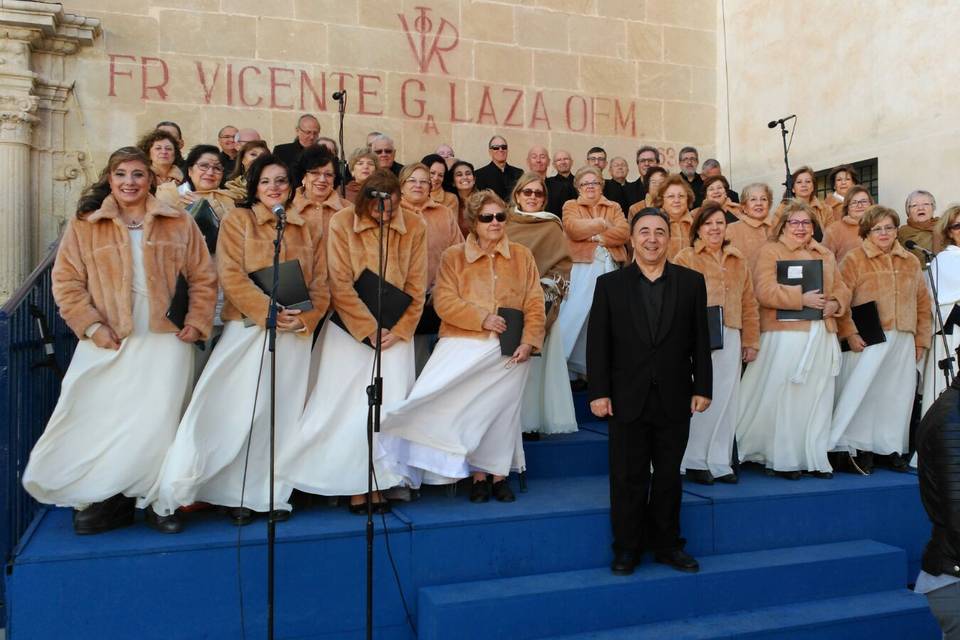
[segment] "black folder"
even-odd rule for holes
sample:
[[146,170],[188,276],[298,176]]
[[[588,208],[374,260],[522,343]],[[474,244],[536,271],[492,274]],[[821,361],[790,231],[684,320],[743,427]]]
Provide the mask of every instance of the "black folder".
[[178,276],[174,293],[167,311],[165,315],[170,321],[180,329],[184,329],[185,321],[189,307],[189,286],[185,277],[181,272]]
[[[413,300],[412,296],[387,281],[383,279],[382,294],[382,327],[391,330],[401,318]],[[378,275],[365,268],[355,282],[354,287],[360,299],[371,313],[376,317],[378,284],[380,280]],[[334,313],[329,319],[342,328],[348,330],[338,313]],[[364,343],[370,344],[365,338]]]
[[187,210],[194,218],[200,230],[204,237],[208,250],[211,255],[215,253],[217,244],[220,223],[208,200],[202,198],[188,206]]
[[505,356],[512,356],[520,345],[522,338],[524,326],[524,315],[522,310],[511,308],[502,307],[497,309],[497,314],[505,320],[507,325],[507,329],[499,335],[501,350],[501,354]]
[[[960,326],[960,304],[955,304],[948,316],[943,319],[944,328],[943,331],[946,335],[952,335],[954,327]],[[938,335],[942,332],[936,331],[937,335]]]
[[[784,285],[801,285],[803,293],[814,290],[819,290],[823,293],[823,263],[818,260],[778,260],[777,265],[777,283]],[[784,321],[800,321],[823,320],[823,310],[808,307],[804,307],[800,310],[794,310],[778,309],[776,313],[777,320]]]
[[724,345],[723,338],[723,330],[724,326],[723,317],[723,307],[719,305],[706,307],[711,350],[718,350],[723,349]]
[[[870,301],[865,303],[851,307],[851,317],[856,327],[858,335],[863,339],[867,346],[878,344],[886,341],[885,334],[881,323],[877,306],[876,301]],[[845,339],[841,341],[841,350],[845,352],[851,350],[846,339]]]
[[[298,260],[290,260],[279,263],[279,285],[276,297],[278,304],[287,309],[295,309],[306,311],[313,308],[301,266]],[[270,295],[273,287],[273,265],[247,274],[253,281],[265,294]]]

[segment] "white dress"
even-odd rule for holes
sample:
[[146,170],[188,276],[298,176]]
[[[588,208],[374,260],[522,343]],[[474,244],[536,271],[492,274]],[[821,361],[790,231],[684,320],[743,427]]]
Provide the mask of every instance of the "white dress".
[[556,321],[545,339],[540,357],[532,357],[529,361],[529,376],[525,386],[522,401],[521,422],[523,432],[536,432],[544,434],[572,433],[578,430],[572,395],[570,389],[566,359],[563,349],[561,333],[556,330]]
[[[258,512],[269,512],[270,372],[270,355],[266,347],[266,330],[255,325],[247,328],[242,320],[226,321],[222,336],[202,373],[189,406],[181,421],[175,442],[168,453],[159,478],[149,497],[157,514],[168,515],[178,507],[201,501],[228,507],[246,507]],[[290,438],[305,401],[311,342],[310,333],[278,332],[276,347],[277,368],[275,438],[276,453]],[[275,478],[274,509],[290,510],[287,499],[292,491]]]
[[593,262],[587,263],[574,263],[571,270],[569,292],[568,297],[561,306],[553,332],[559,332],[562,339],[563,350],[570,371],[576,374],[586,374],[586,340],[588,319],[596,284],[596,280],[599,276],[616,269],[617,265],[606,248],[598,246],[595,251]]
[[[960,303],[960,247],[950,245],[938,254],[929,267],[937,287],[937,301],[945,323],[955,304]],[[943,337],[934,334],[922,371],[922,414],[923,416],[947,386],[943,370],[939,369],[937,363],[947,357],[944,348]],[[953,375],[960,374],[956,353],[956,349],[960,346],[960,327],[953,327],[952,334],[946,334],[947,348],[954,360]],[[937,332],[937,320],[933,318],[933,331]],[[931,302],[935,298],[931,292]]]
[[915,364],[915,339],[912,333],[891,330],[885,332],[886,342],[866,347],[862,353],[848,352],[842,354],[843,362],[837,384],[838,389],[829,444],[830,451],[868,451],[877,454],[906,453],[909,449],[909,424],[913,407],[916,381]]
[[[305,409],[281,451],[278,464],[285,485],[308,493],[329,496],[366,494],[368,487],[367,408],[368,404],[366,389],[372,379],[374,352],[372,348],[355,340],[349,333],[328,319],[324,325],[318,340],[314,359],[317,365]],[[382,352],[383,408],[404,399],[413,384],[415,375],[414,348],[412,342],[401,340]],[[375,464],[376,490],[390,489],[400,483],[400,478],[391,474],[381,464]]]
[[723,349],[712,351],[713,385],[713,396],[709,408],[701,413],[696,413],[691,417],[688,442],[681,465],[681,473],[688,469],[707,470],[715,477],[732,474],[731,460],[736,427],[742,356],[740,330],[724,326],[723,333]]
[[811,321],[809,331],[771,331],[762,333],[758,358],[748,366],[741,382],[736,434],[741,461],[757,462],[777,471],[832,471],[827,456],[832,418],[835,379],[839,372],[840,360],[839,346],[835,335],[828,331],[822,321]]
[[173,333],[154,333],[149,330],[150,309],[142,250],[142,230],[130,230],[129,234],[133,268],[133,332],[122,340],[119,351],[98,348],[91,340],[80,340],[63,381],[59,400],[43,434],[32,450],[22,482],[28,493],[42,503],[81,508],[119,494],[140,498],[146,494],[155,481],[166,453],[176,434],[178,421],[191,391],[194,348],[178,339]]
[[385,406],[378,460],[412,487],[428,484],[447,484],[479,471],[501,476],[525,470],[520,419],[522,393],[529,371],[529,361],[508,366],[509,357],[501,355],[499,339],[492,336],[487,338],[445,337],[441,339],[406,401]]

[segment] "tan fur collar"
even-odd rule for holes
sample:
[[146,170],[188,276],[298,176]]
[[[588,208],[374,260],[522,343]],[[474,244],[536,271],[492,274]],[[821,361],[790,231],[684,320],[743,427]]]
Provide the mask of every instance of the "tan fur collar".
[[[468,263],[472,263],[487,254],[480,248],[476,233],[470,233],[465,242],[465,257]],[[510,260],[509,241],[505,232],[494,250],[498,252],[506,258]]]

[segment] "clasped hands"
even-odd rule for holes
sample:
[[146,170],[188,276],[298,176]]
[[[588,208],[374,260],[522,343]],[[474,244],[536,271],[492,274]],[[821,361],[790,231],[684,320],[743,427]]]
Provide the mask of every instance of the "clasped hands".
[[823,318],[836,317],[840,315],[840,305],[836,300],[828,299],[818,289],[806,292],[802,294],[802,305],[806,307],[823,310]]
[[[502,317],[495,314],[491,313],[486,316],[481,325],[483,329],[497,333],[498,335],[503,333],[507,328],[506,320]],[[508,362],[511,363],[520,363],[525,362],[530,358],[533,349],[532,345],[526,344],[520,344],[517,348]]]

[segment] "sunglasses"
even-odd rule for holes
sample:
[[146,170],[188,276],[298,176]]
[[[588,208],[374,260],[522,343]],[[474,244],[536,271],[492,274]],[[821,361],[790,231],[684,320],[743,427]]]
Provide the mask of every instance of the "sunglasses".
[[491,150],[504,151],[508,149],[508,145],[504,144],[500,145],[493,145],[489,146],[490,151]]
[[955,223],[948,225],[947,229],[951,231],[960,231],[960,223]]
[[488,224],[494,221],[494,219],[499,222],[505,222],[507,218],[507,213],[501,211],[494,214],[479,214],[477,217],[478,222]]
[[526,197],[544,197],[544,190],[537,190],[528,188],[520,189],[520,194]]

